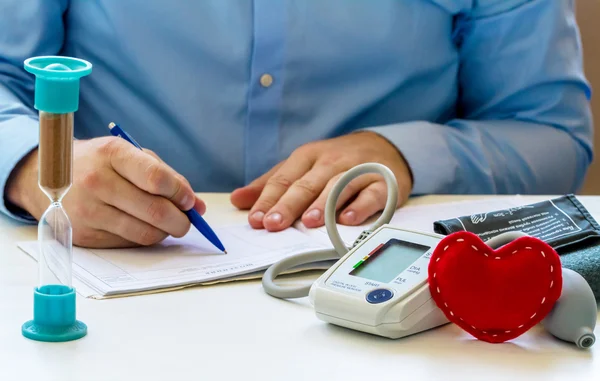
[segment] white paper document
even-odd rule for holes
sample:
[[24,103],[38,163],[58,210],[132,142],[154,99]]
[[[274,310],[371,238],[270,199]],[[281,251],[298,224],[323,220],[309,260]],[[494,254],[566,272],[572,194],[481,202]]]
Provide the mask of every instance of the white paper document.
[[[266,268],[279,260],[295,254],[313,250],[332,248],[325,228],[307,229],[300,224],[276,233],[253,229],[246,224],[219,227],[214,229],[229,253],[221,253],[193,227],[184,238],[168,238],[156,246],[127,249],[87,249],[75,247],[73,251],[73,285],[81,295],[97,299],[169,290],[201,284],[259,277]],[[433,221],[506,208],[527,204],[526,199],[519,197],[508,197],[489,200],[406,207],[397,210],[391,224],[402,228],[433,232]],[[338,226],[343,239],[349,246],[369,224],[357,227]],[[36,260],[38,250],[37,241],[18,243],[19,247]],[[331,262],[305,266],[296,270],[326,268]]]
[[[247,276],[261,270],[281,259],[300,252],[328,248],[325,240],[316,241],[295,229],[288,229],[282,232],[272,233],[262,230],[255,230],[247,225],[235,225],[213,229],[227,249],[227,254],[222,253],[193,228],[187,235],[178,239],[169,237],[159,244],[149,247],[125,249],[86,249],[75,247],[73,251],[73,265],[74,285],[81,295],[98,298],[156,290],[181,287],[227,279],[237,276]],[[19,247],[36,259],[38,250],[37,241],[18,243]],[[310,268],[322,268],[322,266],[313,266]]]

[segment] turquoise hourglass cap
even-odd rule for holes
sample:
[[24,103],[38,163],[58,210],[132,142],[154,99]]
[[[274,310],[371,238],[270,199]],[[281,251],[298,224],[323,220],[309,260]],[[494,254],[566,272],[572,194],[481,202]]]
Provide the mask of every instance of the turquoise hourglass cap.
[[26,322],[22,325],[21,330],[23,336],[36,341],[49,342],[65,342],[79,339],[87,335],[88,328],[86,324],[76,319],[76,296],[74,288],[63,285],[47,285],[34,289],[34,309],[33,319]]
[[69,113],[77,111],[79,104],[79,86],[80,78],[89,75],[92,70],[92,64],[82,59],[60,56],[40,56],[30,58],[24,61],[25,70],[36,76],[35,87],[35,101],[34,106],[37,110],[51,113],[62,114]]

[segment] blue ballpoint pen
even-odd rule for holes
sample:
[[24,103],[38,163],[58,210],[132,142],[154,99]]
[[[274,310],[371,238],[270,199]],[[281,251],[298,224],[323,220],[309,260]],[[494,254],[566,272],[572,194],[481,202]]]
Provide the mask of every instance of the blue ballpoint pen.
[[[217,236],[208,224],[196,210],[192,208],[188,211],[184,211],[190,221],[203,236],[207,238],[210,242],[226,254],[227,252]],[[111,122],[109,128],[112,135],[122,138],[141,150],[142,148],[131,136],[115,123]]]

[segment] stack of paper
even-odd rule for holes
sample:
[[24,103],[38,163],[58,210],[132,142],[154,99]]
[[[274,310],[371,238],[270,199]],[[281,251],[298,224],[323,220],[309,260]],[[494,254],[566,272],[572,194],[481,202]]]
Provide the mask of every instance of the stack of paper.
[[[310,239],[295,228],[276,233],[253,229],[246,224],[216,228],[215,232],[228,250],[227,254],[221,253],[195,229],[191,229],[187,235],[178,239],[170,237],[159,244],[149,247],[125,249],[87,249],[75,247],[73,253],[73,265],[74,285],[79,293],[87,297],[98,298],[177,288],[220,280],[231,280],[257,272],[283,258],[302,252],[328,248],[325,239],[318,240]],[[38,251],[37,241],[18,243],[21,249],[37,259]],[[310,267],[319,269],[323,265]]]
[[[308,229],[301,224],[296,225],[284,231],[275,233],[253,229],[247,225],[238,225],[219,227],[214,230],[227,249],[229,254],[220,253],[199,233],[194,229],[181,239],[169,238],[156,246],[128,249],[93,249],[73,248],[73,285],[82,296],[99,299],[103,298],[169,290],[201,284],[259,277],[266,268],[280,259],[302,252],[332,248],[325,228]],[[407,207],[398,210],[390,224],[403,228],[433,232],[433,221],[506,208],[527,204],[526,199],[519,197],[511,197],[488,200]],[[339,226],[341,237],[349,246],[368,224],[358,227]],[[37,241],[18,243],[19,247],[34,258],[37,258]],[[331,263],[309,265],[297,270],[327,268]]]

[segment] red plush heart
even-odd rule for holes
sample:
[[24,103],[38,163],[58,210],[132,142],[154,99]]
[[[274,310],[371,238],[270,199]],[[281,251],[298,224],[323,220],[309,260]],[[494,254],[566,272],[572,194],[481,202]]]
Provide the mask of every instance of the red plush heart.
[[442,239],[433,252],[428,269],[430,291],[435,302],[449,320],[480,340],[497,343],[513,339],[524,333],[541,321],[552,309],[562,290],[562,270],[559,256],[554,249],[544,242],[534,237],[521,237],[495,250],[486,245],[478,236],[472,233],[461,231],[452,234]]

